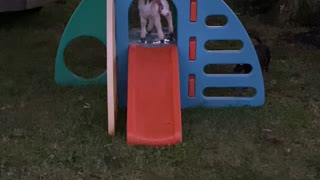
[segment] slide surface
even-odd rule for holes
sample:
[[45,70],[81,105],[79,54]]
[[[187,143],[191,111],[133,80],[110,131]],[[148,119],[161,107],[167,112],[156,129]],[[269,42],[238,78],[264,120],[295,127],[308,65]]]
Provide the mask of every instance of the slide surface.
[[136,45],[129,46],[128,71],[128,86],[127,139],[128,144],[135,145],[141,145],[160,146],[173,145],[182,142],[182,131],[181,116],[180,93],[179,71],[178,52],[176,45],[165,45],[161,47],[147,47]]

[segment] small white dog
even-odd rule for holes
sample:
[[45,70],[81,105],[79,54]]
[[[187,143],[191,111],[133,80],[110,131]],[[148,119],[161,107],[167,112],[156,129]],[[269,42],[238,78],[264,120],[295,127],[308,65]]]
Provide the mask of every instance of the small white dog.
[[[150,34],[154,26],[155,27],[157,31],[160,40],[162,44],[164,41],[164,34],[162,28],[161,19],[161,15],[165,16],[168,23],[168,27],[171,41],[173,38],[173,34],[174,28],[173,30],[172,14],[170,10],[169,4],[167,0],[139,0],[138,8],[140,17],[141,33],[140,37],[142,42],[145,42],[145,38],[148,32]],[[149,23],[147,27],[147,25],[148,21]]]

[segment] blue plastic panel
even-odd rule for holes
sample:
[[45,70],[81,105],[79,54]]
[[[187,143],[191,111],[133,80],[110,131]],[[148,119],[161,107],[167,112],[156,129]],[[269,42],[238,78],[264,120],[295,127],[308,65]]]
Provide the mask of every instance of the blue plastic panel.
[[[259,106],[264,104],[264,84],[258,59],[251,41],[245,29],[239,20],[229,7],[225,4],[223,0],[198,0],[197,22],[190,22],[189,18],[190,10],[190,0],[173,0],[177,10],[177,31],[177,42],[179,53],[181,100],[182,108],[187,108],[199,106],[207,107],[252,106]],[[129,30],[128,13],[132,0],[116,0],[116,37],[117,41],[118,85],[119,105],[125,108],[127,97],[127,68],[129,40]],[[208,87],[222,87],[226,88],[241,87],[251,87],[256,89],[256,95],[253,97],[212,97],[208,98],[203,95],[203,90]],[[253,68],[250,74],[222,74],[208,75],[204,73],[203,69],[208,64],[235,64],[238,63],[249,63]],[[209,40],[241,40],[243,43],[243,48],[239,51],[207,51],[204,47],[205,42]],[[225,15],[228,20],[227,24],[222,27],[208,27],[205,22],[206,17],[211,15]],[[196,37],[197,41],[196,51],[197,57],[194,62],[189,61],[189,41],[190,37]],[[190,74],[194,74],[196,78],[195,97],[188,97],[188,78]]]

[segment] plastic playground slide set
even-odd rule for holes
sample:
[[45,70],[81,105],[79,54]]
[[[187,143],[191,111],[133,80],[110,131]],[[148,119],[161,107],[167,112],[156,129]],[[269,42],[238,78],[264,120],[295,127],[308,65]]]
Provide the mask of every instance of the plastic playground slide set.
[[[117,113],[117,108],[127,108],[127,143],[131,145],[164,146],[177,144],[182,142],[182,128],[181,109],[198,107],[213,108],[224,108],[248,106],[253,107],[262,106],[265,101],[265,92],[263,78],[258,58],[251,40],[246,30],[239,19],[229,6],[222,0],[171,0],[177,12],[173,14],[176,18],[174,38],[166,36],[161,42],[156,31],[151,32],[141,43],[141,28],[131,28],[132,22],[140,20],[130,18],[129,13],[133,0],[82,0],[70,19],[61,38],[57,52],[55,66],[55,80],[58,85],[67,86],[81,86],[106,85],[108,109],[108,135],[115,136]],[[78,76],[68,68],[64,62],[64,52],[70,42],[77,38],[83,36],[94,37],[105,45],[107,54],[106,59],[107,69],[99,75],[89,79]],[[249,74],[222,73],[218,74],[205,72],[205,68],[209,65],[236,65],[239,64],[250,64],[253,69]],[[232,95],[225,96],[203,93],[208,88],[254,88],[257,93],[253,96],[246,96],[240,97]],[[226,48],[210,49],[205,44],[218,42],[242,41],[242,48],[232,49]],[[214,19],[211,21],[218,21],[222,16],[227,21],[223,24],[218,25],[210,24],[205,20],[209,17]],[[4,1],[12,3],[20,1],[18,0],[0,0],[0,13]],[[168,35],[168,28],[163,24],[163,32]],[[20,0],[25,2],[35,2],[40,0]]]

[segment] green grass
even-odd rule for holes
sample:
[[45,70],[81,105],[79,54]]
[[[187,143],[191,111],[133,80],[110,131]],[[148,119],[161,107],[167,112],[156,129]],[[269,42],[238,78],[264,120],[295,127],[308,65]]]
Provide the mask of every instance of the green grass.
[[[131,147],[126,144],[126,132],[125,128],[126,114],[125,110],[120,110],[119,115],[117,133],[114,138],[106,137],[107,120],[106,87],[67,88],[57,86],[54,81],[54,64],[57,47],[65,25],[79,1],[71,0],[65,5],[53,5],[43,9],[37,13],[14,17],[0,17],[0,179],[169,179],[242,179],[246,180],[269,179],[284,179],[315,180],[320,178],[320,97],[320,63],[318,62],[320,51],[313,49],[305,49],[287,44],[277,39],[270,39],[273,55],[270,72],[266,78],[266,104],[259,108],[203,109],[187,109],[182,111],[183,125],[183,143],[173,147],[154,148],[146,147]],[[92,76],[102,70],[104,65],[104,50],[97,42],[89,40],[87,47],[77,41],[68,51],[67,56],[70,67],[84,76]],[[248,28],[255,27],[266,36],[281,34],[282,28],[264,26],[248,18],[245,24]],[[91,54],[99,54],[93,58]]]

